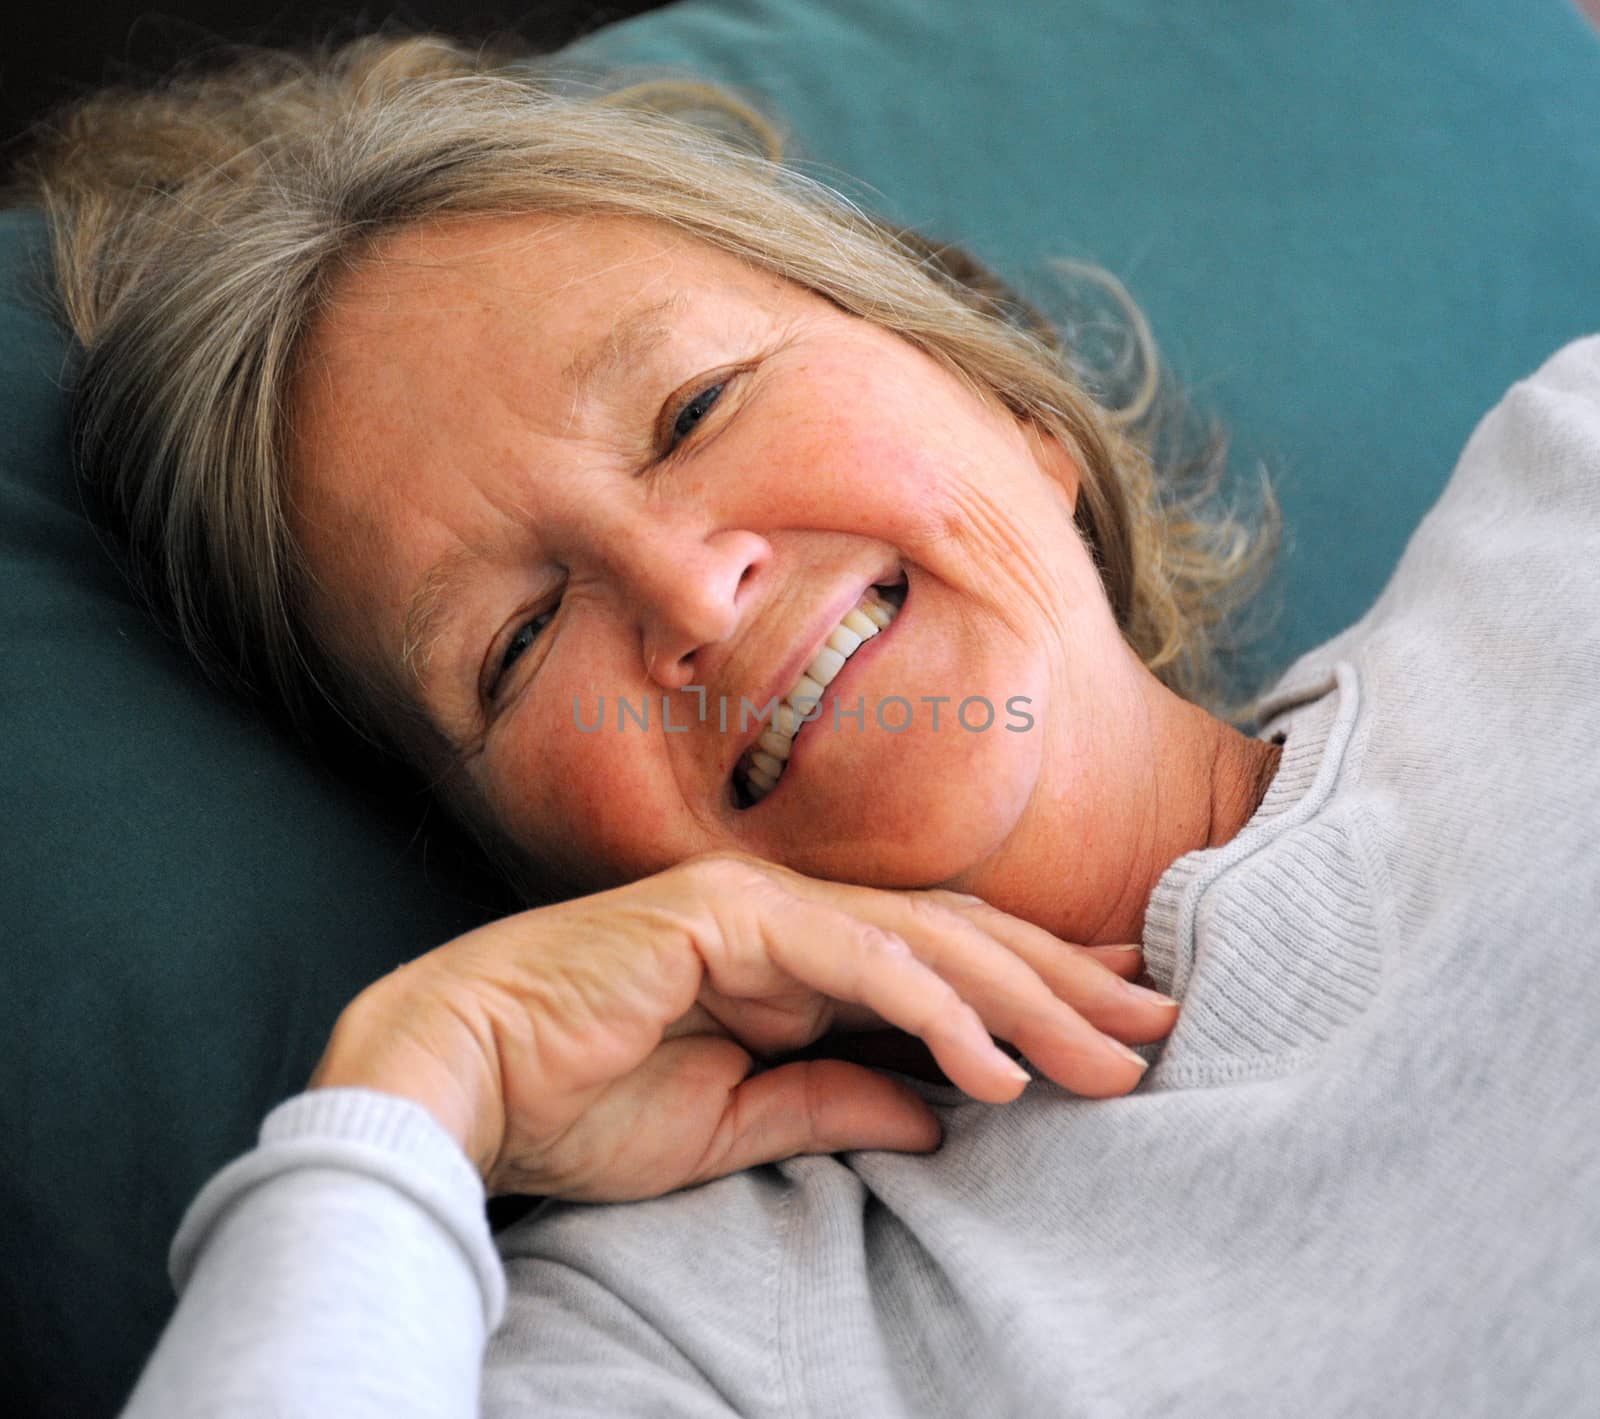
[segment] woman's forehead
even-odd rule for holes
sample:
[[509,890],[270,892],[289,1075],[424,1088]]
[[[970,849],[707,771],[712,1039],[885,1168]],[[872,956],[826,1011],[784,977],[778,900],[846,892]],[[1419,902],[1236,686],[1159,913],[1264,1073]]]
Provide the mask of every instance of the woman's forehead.
[[335,451],[341,461],[355,444],[370,448],[374,425],[448,422],[469,406],[503,405],[569,427],[583,397],[612,371],[677,335],[709,332],[719,339],[759,337],[771,322],[834,307],[802,288],[663,224],[628,217],[533,217],[456,219],[398,231],[378,242],[335,284],[320,316],[306,333],[291,394],[294,461],[302,469]]
[[536,214],[523,216],[460,217],[415,224],[378,238],[351,264],[334,285],[328,306],[334,326],[413,318],[425,312],[443,314],[466,308],[501,308],[580,320],[585,313],[665,293],[663,286],[724,290],[731,296],[772,296],[799,288],[679,229],[643,218],[607,215]]
[[331,457],[339,464],[395,442],[397,428],[427,426],[401,442],[456,437],[447,427],[475,411],[575,433],[590,393],[655,347],[683,336],[686,359],[694,349],[741,346],[806,316],[839,315],[837,307],[804,289],[667,225],[636,218],[538,215],[530,217],[460,218],[399,230],[380,241],[334,286],[317,322],[307,331],[291,393],[292,459],[302,474]]

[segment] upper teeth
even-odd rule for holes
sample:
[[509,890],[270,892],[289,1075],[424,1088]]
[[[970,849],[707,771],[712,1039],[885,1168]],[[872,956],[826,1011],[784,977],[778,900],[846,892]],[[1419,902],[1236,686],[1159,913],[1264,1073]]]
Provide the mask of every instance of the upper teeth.
[[883,598],[873,586],[839,623],[793,687],[776,708],[773,718],[741,761],[738,772],[752,800],[757,801],[773,789],[791,753],[793,741],[806,717],[815,717],[816,706],[827,686],[838,676],[847,660],[860,646],[891,624],[899,606]]

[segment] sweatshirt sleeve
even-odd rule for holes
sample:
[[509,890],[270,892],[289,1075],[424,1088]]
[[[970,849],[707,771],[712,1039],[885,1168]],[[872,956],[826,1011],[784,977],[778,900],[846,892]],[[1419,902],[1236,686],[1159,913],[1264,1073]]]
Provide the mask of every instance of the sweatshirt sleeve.
[[179,1304],[123,1412],[123,1419],[296,1419],[337,1415],[342,1419],[467,1419],[478,1414],[484,1344],[505,1311],[505,1277],[486,1222],[482,1181],[462,1150],[424,1108],[399,1097],[358,1089],[313,1090],[283,1103],[264,1122],[257,1148],[224,1168],[195,1198],[178,1229],[169,1258]]

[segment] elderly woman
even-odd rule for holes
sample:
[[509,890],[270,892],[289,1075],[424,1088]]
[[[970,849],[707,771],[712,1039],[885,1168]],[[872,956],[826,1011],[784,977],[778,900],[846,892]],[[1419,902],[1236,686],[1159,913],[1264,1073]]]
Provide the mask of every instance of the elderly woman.
[[[318,693],[410,759],[527,893],[584,893],[463,935],[371,986],[342,1015],[313,1081],[195,1201],[173,1246],[181,1303],[126,1412],[531,1415],[1576,1413],[1598,1382],[1597,1164],[1587,1100],[1583,1022],[1600,995],[1573,942],[1594,941],[1600,344],[1572,346],[1486,420],[1382,600],[1362,622],[1304,658],[1255,707],[1259,737],[1235,729],[1218,697],[1212,629],[1259,559],[1247,527],[1194,513],[1041,329],[985,277],[744,149],[621,101],[560,97],[426,42],[359,45],[315,65],[265,59],[149,99],[94,99],[33,171],[55,225],[63,306],[85,344],[79,449],[158,601],[207,663],[304,716]],[[829,1033],[889,1025],[922,1039],[940,1071],[881,1070],[801,1051]],[[485,1191],[546,1199],[495,1239],[483,1220]],[[1558,948],[1520,957],[1529,930]]]

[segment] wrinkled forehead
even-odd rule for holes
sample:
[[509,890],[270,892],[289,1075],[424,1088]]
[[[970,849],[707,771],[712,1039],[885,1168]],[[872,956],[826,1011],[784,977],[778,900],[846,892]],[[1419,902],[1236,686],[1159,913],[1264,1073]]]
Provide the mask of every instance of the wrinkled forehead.
[[763,310],[821,299],[782,278],[665,224],[630,217],[536,215],[460,218],[418,224],[386,234],[355,254],[328,284],[320,308],[301,336],[290,396],[291,464],[304,472],[350,441],[371,443],[359,421],[363,412],[391,418],[416,408],[420,394],[466,396],[493,397],[497,386],[514,381],[518,398],[531,390],[573,394],[590,364],[631,318],[653,309],[665,315],[741,303]]
[[327,362],[360,357],[368,339],[400,325],[431,324],[437,327],[495,315],[537,324],[545,343],[558,351],[564,334],[579,335],[588,321],[672,290],[716,290],[769,299],[800,288],[714,245],[668,225],[633,217],[537,215],[508,217],[463,217],[417,224],[388,233],[353,253],[329,284],[319,313],[302,342],[313,358]]
[[510,302],[536,305],[565,298],[564,304],[583,300],[586,287],[613,285],[609,277],[633,267],[642,271],[695,243],[664,225],[626,218],[536,214],[514,217],[459,217],[421,222],[393,230],[352,251],[332,283],[330,306],[342,324],[402,318],[457,300],[478,308]]
[[[406,386],[420,375],[439,377],[460,354],[475,351],[478,378],[493,370],[488,360],[521,328],[525,335],[538,331],[525,354],[537,357],[576,337],[590,306],[598,306],[616,283],[599,281],[596,270],[575,260],[572,248],[581,235],[573,224],[531,219],[517,222],[457,222],[405,229],[388,235],[355,254],[330,280],[319,308],[302,335],[291,399],[296,465],[306,468],[325,444],[337,441],[338,429],[354,409],[411,395]],[[665,257],[653,242],[633,243],[635,264],[661,264]]]

